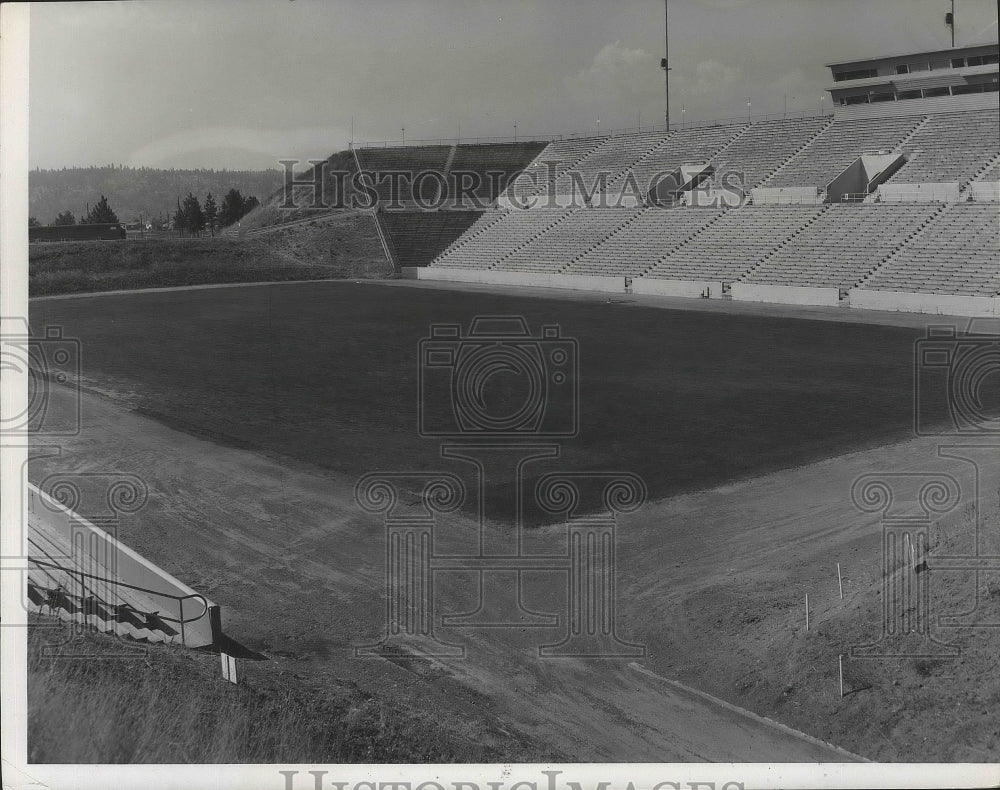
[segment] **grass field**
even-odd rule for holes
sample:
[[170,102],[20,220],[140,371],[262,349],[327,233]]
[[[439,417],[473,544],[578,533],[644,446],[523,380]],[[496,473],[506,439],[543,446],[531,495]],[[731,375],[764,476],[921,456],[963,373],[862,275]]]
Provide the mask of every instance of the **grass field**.
[[[34,303],[33,326],[58,325],[82,342],[83,376],[94,387],[177,428],[348,474],[390,469],[456,468],[439,458],[439,442],[417,435],[418,344],[433,323],[467,323],[478,314],[523,315],[535,334],[543,324],[554,324],[580,344],[580,436],[564,442],[558,469],[624,469],[643,476],[653,497],[661,497],[890,441],[911,431],[913,343],[923,332],[908,328],[653,309],[647,307],[402,288],[346,282],[150,294]],[[491,478],[492,495],[501,498],[511,479],[501,474]],[[516,382],[499,397],[519,398]],[[446,397],[426,408],[447,408]],[[535,475],[554,467],[538,463]]]

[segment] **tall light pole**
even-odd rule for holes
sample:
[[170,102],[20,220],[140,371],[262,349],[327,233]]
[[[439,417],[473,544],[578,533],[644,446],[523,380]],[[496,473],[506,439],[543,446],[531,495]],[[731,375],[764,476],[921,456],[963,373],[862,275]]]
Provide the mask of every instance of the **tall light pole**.
[[661,68],[663,68],[665,75],[665,123],[666,131],[670,132],[670,116],[669,93],[669,37],[668,4],[669,0],[664,0],[665,8],[665,56],[661,61]]

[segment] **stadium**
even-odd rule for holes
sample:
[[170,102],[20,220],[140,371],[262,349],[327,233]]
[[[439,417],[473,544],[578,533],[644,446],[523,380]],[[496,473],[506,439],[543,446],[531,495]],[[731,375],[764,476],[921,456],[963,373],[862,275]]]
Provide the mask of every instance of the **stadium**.
[[[278,718],[285,737],[243,752],[251,736],[210,739],[219,761],[316,762],[995,762],[1000,756],[996,660],[1000,622],[1000,367],[996,355],[1000,309],[1000,49],[995,43],[829,64],[832,113],[740,118],[534,139],[359,142],[296,175],[218,244],[346,232],[351,222],[380,253],[380,276],[176,287],[40,296],[31,301],[31,328],[60,327],[35,340],[7,331],[31,358],[34,456],[25,470],[25,606],[46,649],[122,658],[101,665],[140,697],[97,706],[90,697],[63,715],[88,737],[28,728],[36,761],[187,761],[194,748],[184,723],[206,715],[193,699],[204,696],[215,717],[252,704]],[[107,749],[125,738],[106,721],[181,699],[181,723],[167,719],[155,750]],[[41,657],[29,674],[29,704],[48,712],[59,704]],[[100,684],[84,670],[57,680],[63,690]],[[310,730],[309,716],[347,722],[334,736]],[[136,680],[128,654],[161,668]]]

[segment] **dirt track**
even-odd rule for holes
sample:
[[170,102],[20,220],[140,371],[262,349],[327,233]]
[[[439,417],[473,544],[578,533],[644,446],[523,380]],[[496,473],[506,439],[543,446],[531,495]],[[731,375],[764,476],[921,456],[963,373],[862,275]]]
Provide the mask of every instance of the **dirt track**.
[[[150,502],[139,516],[122,524],[122,539],[222,605],[226,631],[250,646],[268,652],[277,668],[316,680],[345,677],[378,694],[395,695],[441,711],[443,726],[460,726],[482,708],[579,761],[842,761],[844,754],[689,695],[618,660],[538,659],[534,646],[558,641],[560,629],[484,629],[441,633],[467,647],[466,659],[393,664],[378,658],[351,659],[352,646],[376,640],[383,627],[385,529],[378,516],[362,514],[353,503],[353,481],[321,474],[201,440],[124,410],[99,396],[83,395],[83,433],[64,444],[61,457],[34,462],[30,477],[38,482],[50,471],[119,471],[140,475],[150,488]],[[778,688],[794,668],[767,665],[763,658],[817,649],[824,618],[836,619],[839,606],[861,621],[878,574],[878,518],[856,512],[849,499],[850,484],[862,472],[940,469],[934,441],[921,439],[656,503],[622,520],[618,534],[618,583],[622,633],[647,646],[645,665],[661,676],[677,679],[773,717],[773,705],[754,691]],[[813,687],[796,689],[804,707],[777,709],[779,719],[866,756],[903,759],[996,759],[996,740],[989,732],[962,754],[906,742],[878,744],[859,725],[886,702],[869,694],[836,701],[835,658],[850,645],[825,645],[822,668],[812,676]],[[469,608],[463,574],[441,574],[440,599],[445,607]],[[441,552],[455,549],[475,528],[462,516],[440,520]],[[800,593],[812,591],[815,631],[806,635],[797,623]],[[834,603],[836,561],[847,570],[848,601]],[[534,586],[531,600],[554,603],[564,583]],[[558,544],[565,527],[538,531],[537,540]],[[66,408],[68,391],[55,390],[52,406]],[[1000,459],[985,469],[995,492]],[[877,629],[877,623],[861,622],[862,632]]]

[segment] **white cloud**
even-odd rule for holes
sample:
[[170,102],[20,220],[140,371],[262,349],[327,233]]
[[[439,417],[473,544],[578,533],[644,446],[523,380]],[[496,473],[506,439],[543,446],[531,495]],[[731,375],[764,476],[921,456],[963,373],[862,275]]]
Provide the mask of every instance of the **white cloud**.
[[616,97],[627,103],[635,99],[645,99],[650,92],[656,92],[659,78],[659,59],[644,49],[625,47],[620,40],[604,46],[595,56],[590,66],[567,78],[567,89],[573,98],[582,103],[592,102],[596,98]]

